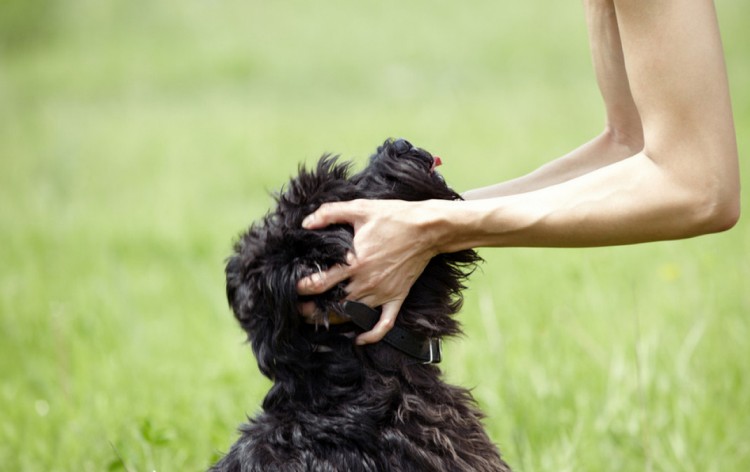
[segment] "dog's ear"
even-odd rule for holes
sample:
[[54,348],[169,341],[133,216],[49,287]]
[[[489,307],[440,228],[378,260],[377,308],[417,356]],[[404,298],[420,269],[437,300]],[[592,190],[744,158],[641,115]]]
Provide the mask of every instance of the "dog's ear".
[[275,213],[292,219],[283,223],[289,227],[299,228],[304,217],[313,212],[323,203],[333,201],[343,201],[357,198],[357,189],[349,180],[351,162],[341,162],[338,155],[324,154],[318,161],[314,169],[308,170],[303,164],[299,167],[297,177],[290,179],[288,184],[275,194],[276,206]]
[[272,217],[267,217],[262,225],[254,226],[236,243],[234,255],[228,259],[226,268],[227,292],[228,301],[238,321],[247,334],[262,373],[272,379],[277,377],[278,356],[284,357],[290,333],[298,321],[294,311],[296,297],[293,291],[291,267],[264,250],[279,244],[270,233],[273,226]]
[[[276,197],[277,205],[275,209],[250,227],[235,244],[233,253],[226,264],[227,297],[237,320],[248,335],[260,369],[264,375],[276,380],[297,370],[305,368],[305,361],[309,356],[310,347],[297,333],[302,322],[297,306],[299,299],[296,290],[296,281],[317,270],[324,270],[332,265],[344,262],[347,251],[351,248],[352,230],[339,225],[316,231],[301,229],[301,221],[324,202],[356,197],[356,189],[348,180],[349,164],[338,164],[336,158],[323,156],[314,171],[310,172],[303,168]],[[325,309],[343,297],[343,288],[338,288],[315,298],[318,305]]]

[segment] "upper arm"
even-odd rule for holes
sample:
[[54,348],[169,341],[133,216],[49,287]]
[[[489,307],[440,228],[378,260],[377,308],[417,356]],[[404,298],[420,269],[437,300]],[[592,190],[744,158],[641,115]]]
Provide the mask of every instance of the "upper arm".
[[736,143],[724,58],[714,4],[709,0],[614,0],[625,64],[632,95],[642,122],[644,137],[644,153],[682,184],[700,191],[704,190],[714,198],[738,205],[739,177]]

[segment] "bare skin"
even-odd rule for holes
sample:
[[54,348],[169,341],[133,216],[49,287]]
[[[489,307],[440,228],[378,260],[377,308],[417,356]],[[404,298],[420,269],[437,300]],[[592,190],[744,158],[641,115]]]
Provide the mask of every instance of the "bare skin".
[[[302,224],[310,230],[336,223],[350,223],[355,229],[354,250],[348,265],[337,266],[299,281],[298,290],[301,294],[318,294],[348,278],[348,298],[382,308],[381,320],[372,330],[357,337],[358,344],[377,342],[389,331],[410,288],[433,255],[476,247],[588,247],[685,238],[731,229],[739,217],[739,166],[726,71],[714,5],[711,0],[584,0],[594,69],[606,109],[605,130],[589,142],[525,176],[510,181],[465,192],[466,201],[357,201],[325,204]],[[311,305],[300,306],[304,316],[311,315]]]

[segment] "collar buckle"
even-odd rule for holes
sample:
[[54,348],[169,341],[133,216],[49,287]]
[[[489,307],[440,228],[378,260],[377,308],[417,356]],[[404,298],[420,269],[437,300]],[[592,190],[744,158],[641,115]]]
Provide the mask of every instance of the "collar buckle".
[[[428,337],[411,332],[397,325],[392,328],[382,340],[388,344],[424,364],[435,364],[441,362],[442,352],[442,339]],[[380,316],[380,312],[362,303],[350,301],[344,301],[342,308],[343,312],[350,317],[354,324],[366,331],[372,330]]]
[[442,352],[442,338],[428,338],[429,350],[429,359],[423,362],[423,364],[436,364],[441,362]]

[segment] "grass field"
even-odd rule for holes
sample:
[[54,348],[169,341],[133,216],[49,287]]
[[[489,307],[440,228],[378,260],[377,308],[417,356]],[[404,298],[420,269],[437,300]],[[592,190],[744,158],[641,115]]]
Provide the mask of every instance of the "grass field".
[[[10,471],[203,471],[234,441],[236,425],[255,411],[268,387],[225,303],[222,265],[237,234],[271,205],[269,193],[296,172],[296,165],[330,151],[361,161],[387,136],[400,136],[443,156],[443,174],[459,191],[514,177],[564,153],[601,131],[602,111],[591,69],[581,2],[481,2],[203,1],[7,0],[0,5],[0,469]],[[746,217],[731,232],[691,240],[615,248],[482,250],[486,262],[472,280],[462,315],[467,337],[448,343],[443,367],[449,380],[472,388],[487,416],[487,429],[518,471],[750,471],[750,224]],[[744,0],[717,0],[726,50],[741,157],[750,148],[750,3]]]

